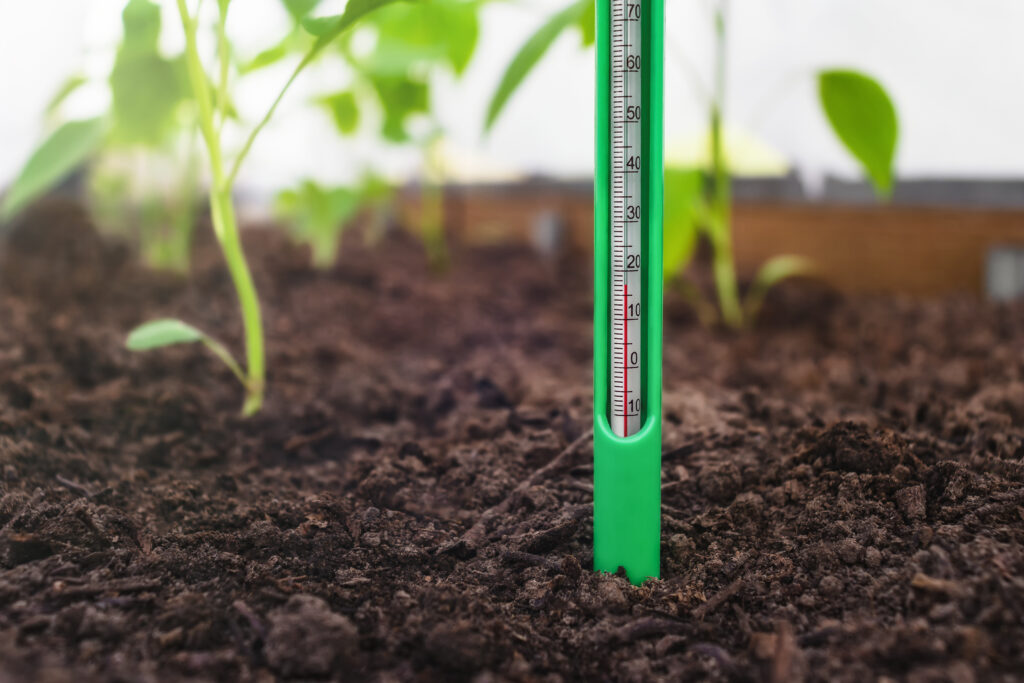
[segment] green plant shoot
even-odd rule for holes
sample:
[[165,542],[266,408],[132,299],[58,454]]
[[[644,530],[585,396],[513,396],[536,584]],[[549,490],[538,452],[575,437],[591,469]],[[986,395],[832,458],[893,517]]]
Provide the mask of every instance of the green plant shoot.
[[[478,43],[480,9],[487,0],[423,0],[412,3],[396,3],[369,16],[361,24],[366,30],[359,38],[372,37],[372,44],[354,45],[355,33],[342,36],[322,58],[341,62],[347,80],[312,100],[330,117],[340,135],[350,136],[370,124],[379,124],[375,131],[383,141],[393,145],[413,145],[422,153],[425,180],[421,187],[421,203],[416,228],[425,245],[430,265],[440,271],[448,261],[443,210],[443,167],[435,153],[444,137],[443,127],[432,111],[433,75],[445,69],[457,78],[465,72]],[[383,197],[394,195],[394,188],[387,188],[370,170],[359,183],[329,188],[303,181],[299,186],[282,191],[275,201],[277,217],[288,222],[294,238],[310,245],[317,266],[327,267],[331,242],[336,244],[347,224],[328,217],[361,216],[369,210],[373,228],[381,224]],[[308,48],[309,34],[299,29],[247,61],[242,71],[261,69]],[[321,4],[321,0],[281,0],[297,27],[310,25],[309,15]],[[306,196],[321,208],[301,207],[297,201]],[[356,206],[346,199],[355,196]]]
[[263,403],[266,381],[265,344],[260,302],[242,246],[232,196],[238,172],[259,134],[271,119],[281,101],[298,76],[324,48],[368,13],[395,0],[351,0],[341,15],[306,20],[303,25],[316,38],[263,117],[249,135],[241,151],[230,162],[226,157],[221,134],[223,123],[231,114],[229,99],[230,50],[227,42],[226,29],[230,0],[218,0],[217,29],[217,77],[212,79],[204,69],[198,42],[198,14],[190,11],[185,0],[177,0],[177,6],[186,37],[185,59],[191,92],[197,104],[199,129],[206,148],[211,178],[209,200],[213,227],[238,297],[243,324],[246,362],[244,367],[236,361],[224,345],[210,336],[181,321],[163,320],[141,326],[128,337],[128,349],[148,350],[176,344],[202,342],[218,356],[240,380],[245,390],[242,414],[249,417],[259,411]]
[[286,221],[295,239],[310,246],[313,264],[316,268],[323,269],[330,267],[335,261],[344,227],[360,208],[361,198],[358,192],[346,187],[326,188],[311,180],[306,180],[296,189],[282,191],[276,196],[274,210],[277,217]]
[[[367,107],[377,108],[381,113],[379,135],[393,145],[414,145],[420,152],[424,169],[417,229],[424,244],[429,264],[434,271],[445,271],[449,262],[444,220],[444,196],[445,166],[439,155],[445,132],[432,107],[434,73],[447,69],[456,79],[464,74],[476,50],[479,33],[479,11],[485,0],[427,0],[414,4],[400,4],[388,7],[368,18],[367,24],[377,35],[373,47],[366,52],[355,49],[350,38],[338,41],[338,53],[352,72],[352,79],[344,89],[324,96],[318,101],[328,110],[340,133],[348,135],[356,131],[364,118],[360,112]],[[373,202],[374,196],[364,195],[364,203]],[[412,124],[417,121],[423,124],[418,131]]]
[[[714,74],[707,105],[711,160],[707,168],[665,168],[664,265],[665,278],[694,305],[699,318],[707,325],[719,321],[737,329],[755,319],[769,289],[785,278],[814,273],[813,263],[799,256],[783,255],[769,260],[760,268],[744,298],[741,294],[733,254],[731,176],[724,143],[725,82],[727,49],[727,0],[718,0],[714,5]],[[817,74],[819,98],[827,119],[837,137],[863,167],[879,197],[888,198],[891,192],[893,168],[898,138],[898,121],[896,110],[884,88],[871,77],[850,69],[829,69]],[[583,48],[593,44],[594,0],[577,0],[548,18],[521,46],[506,68],[491,99],[484,123],[485,130],[491,129],[517,89],[561,34],[574,28],[581,32]],[[710,243],[717,307],[705,300],[699,289],[682,275],[691,261],[701,235]]]
[[[160,6],[150,0],[128,0],[121,15],[123,34],[107,78],[94,81],[77,73],[64,81],[45,110],[55,128],[50,137],[44,140],[14,183],[14,189],[3,208],[3,218],[10,218],[80,168],[86,166],[88,205],[102,228],[128,234],[135,230],[144,260],[151,266],[181,271],[187,270],[191,238],[195,224],[196,188],[196,117],[183,54],[165,56],[158,46],[163,27]],[[108,111],[93,119],[60,122],[63,103],[83,86],[90,83],[108,89],[111,103]],[[166,182],[159,182],[160,189],[154,188],[154,172],[162,163],[181,176],[168,192]],[[137,201],[137,211],[125,210],[125,199],[130,193]],[[178,164],[183,151],[187,161]]]
[[[666,243],[691,245],[701,232],[711,245],[712,268],[720,320],[731,328],[739,328],[755,320],[770,289],[784,279],[814,273],[814,265],[802,256],[778,255],[762,265],[745,295],[741,297],[732,243],[732,201],[731,178],[724,147],[724,122],[727,48],[727,0],[721,0],[716,6],[714,16],[714,74],[709,106],[710,166],[704,178],[703,191],[694,196],[692,177],[680,172],[667,172],[666,197],[677,195],[696,202],[692,211],[666,210]],[[850,70],[826,70],[818,75],[819,93],[824,111],[836,135],[863,166],[880,197],[889,197],[898,128],[895,108],[882,86],[869,76]],[[666,250],[666,258],[675,258],[670,268],[666,262],[666,277],[675,281],[680,292],[694,303],[700,318],[709,321],[713,309],[704,301],[698,289],[681,275],[692,253],[689,249]]]

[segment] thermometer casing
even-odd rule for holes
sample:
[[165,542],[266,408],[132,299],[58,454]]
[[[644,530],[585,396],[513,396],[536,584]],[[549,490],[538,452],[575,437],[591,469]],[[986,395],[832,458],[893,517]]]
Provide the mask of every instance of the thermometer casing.
[[626,437],[618,436],[611,427],[612,376],[613,205],[616,200],[612,185],[613,121],[613,0],[596,0],[596,76],[595,181],[594,404],[594,569],[614,573],[621,565],[634,585],[660,575],[662,405],[663,197],[663,70],[664,0],[641,0],[642,44],[641,60],[642,130],[641,232],[642,332],[640,359],[642,382],[642,421],[637,432]]

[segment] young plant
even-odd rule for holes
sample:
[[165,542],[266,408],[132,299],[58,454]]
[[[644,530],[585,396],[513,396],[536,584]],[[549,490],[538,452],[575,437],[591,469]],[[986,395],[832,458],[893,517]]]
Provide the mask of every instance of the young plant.
[[[744,297],[740,295],[732,242],[732,204],[731,177],[724,147],[724,119],[726,80],[728,0],[719,0],[714,13],[715,46],[713,87],[709,105],[710,163],[692,212],[676,225],[666,221],[666,233],[680,233],[675,239],[677,244],[690,244],[690,251],[666,252],[666,276],[675,281],[683,294],[690,297],[699,311],[708,311],[697,289],[687,282],[682,274],[692,254],[692,245],[701,234],[709,241],[712,257],[712,270],[721,321],[731,328],[739,328],[755,320],[770,289],[784,279],[814,272],[813,264],[801,256],[783,255],[769,259],[758,271]],[[891,192],[893,166],[898,135],[898,122],[895,108],[884,88],[869,76],[850,70],[822,70],[817,75],[820,102],[834,132],[863,167],[880,198],[888,198]],[[666,215],[677,197],[676,188],[666,183]],[[686,187],[677,194],[687,198]]]
[[[160,6],[148,0],[129,0],[122,13],[123,35],[108,76],[100,83],[78,74],[67,79],[47,107],[47,118],[58,121],[65,101],[85,85],[107,87],[111,102],[109,110],[95,119],[66,121],[39,147],[16,180],[2,208],[2,218],[10,218],[88,161],[87,186],[90,206],[102,227],[126,233],[137,225],[138,240],[144,259],[152,266],[184,271],[187,267],[198,194],[195,157],[195,103],[189,92],[184,55],[165,56],[158,47],[162,26]],[[125,205],[133,197],[140,209],[130,217]],[[167,184],[167,176],[177,174],[181,177]],[[156,186],[171,186],[171,191],[156,190]]]
[[420,152],[424,168],[421,190],[418,231],[426,249],[428,261],[435,272],[446,269],[449,259],[444,223],[443,188],[445,173],[439,154],[445,134],[443,126],[435,114],[433,81],[439,71],[446,70],[457,78],[464,74],[475,52],[479,34],[479,12],[485,0],[427,0],[423,2],[393,5],[369,18],[365,25],[377,36],[371,50],[361,52],[355,46],[356,34],[351,34],[338,42],[338,52],[350,69],[352,78],[346,89],[324,96],[321,100],[328,108],[341,133],[348,134],[357,131],[361,110],[376,108],[382,113],[379,135],[393,145],[412,145]]
[[336,262],[343,232],[356,216],[365,213],[369,214],[370,225],[367,231],[368,236],[376,235],[380,231],[378,226],[383,222],[388,202],[392,195],[390,186],[376,176],[368,175],[359,183],[352,186],[325,187],[311,180],[304,180],[298,188],[281,191],[275,199],[274,210],[276,217],[286,225],[292,235],[298,242],[309,245],[314,267],[326,270]]
[[[740,294],[733,253],[731,177],[724,142],[725,83],[727,47],[727,0],[718,0],[714,12],[715,48],[713,86],[708,104],[710,159],[707,169],[671,168],[665,169],[664,246],[664,274],[694,305],[701,320],[709,324],[718,320],[735,329],[754,321],[770,288],[785,278],[813,272],[813,264],[800,256],[786,255],[772,258],[759,269],[744,298]],[[897,112],[884,88],[869,76],[849,69],[821,70],[817,75],[820,102],[832,130],[865,170],[880,198],[889,198],[898,133]],[[592,44],[594,0],[577,0],[549,18],[522,46],[507,67],[493,95],[485,121],[485,129],[490,130],[514,92],[564,30],[579,29],[585,46]],[[710,244],[717,307],[705,301],[698,288],[683,276],[702,235]]]
[[[379,114],[379,126],[374,132],[386,142],[396,146],[412,145],[421,153],[424,169],[417,228],[432,266],[439,271],[447,265],[448,255],[444,228],[443,199],[444,166],[437,154],[444,135],[443,126],[434,114],[433,81],[437,71],[447,70],[458,78],[464,73],[475,51],[479,30],[479,12],[484,0],[425,0],[414,3],[399,3],[375,13],[363,23],[364,34],[351,33],[341,38],[329,55],[343,63],[350,76],[344,86],[316,98],[342,135],[353,135],[375,119],[366,112]],[[301,41],[288,39],[265,51],[252,61],[255,66],[266,66],[301,48]],[[379,187],[357,186],[353,188],[336,188],[337,195],[356,189],[361,198],[360,209],[378,204]],[[301,7],[292,7],[293,16],[299,21],[319,4],[319,0],[309,0]],[[307,186],[288,191],[281,199],[287,204],[297,194],[306,193],[311,189]]]
[[259,411],[263,402],[266,380],[264,341],[261,307],[249,267],[243,251],[232,198],[235,181],[241,166],[260,133],[271,119],[284,96],[302,71],[332,42],[348,30],[367,14],[395,0],[350,0],[342,14],[320,18],[307,18],[302,25],[315,39],[263,117],[249,134],[240,152],[230,162],[225,153],[222,135],[223,124],[231,113],[229,102],[230,51],[227,40],[226,29],[230,0],[217,0],[217,69],[214,77],[209,76],[203,64],[198,43],[199,20],[197,11],[190,11],[185,0],[176,0],[186,39],[185,57],[191,93],[197,104],[199,129],[207,152],[211,183],[209,199],[213,227],[238,297],[243,323],[246,359],[244,367],[234,359],[225,345],[184,322],[165,319],[149,322],[137,328],[128,336],[127,345],[130,350],[143,351],[179,344],[202,342],[231,369],[246,390],[242,414],[249,417]]

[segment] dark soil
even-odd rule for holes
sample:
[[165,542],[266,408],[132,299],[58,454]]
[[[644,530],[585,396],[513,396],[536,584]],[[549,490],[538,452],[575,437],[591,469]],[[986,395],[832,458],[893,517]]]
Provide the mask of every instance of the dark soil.
[[[192,280],[145,272],[127,252],[98,238],[76,210],[55,203],[36,210],[6,244],[0,262],[0,681],[345,679],[394,681],[749,680],[1020,680],[1024,664],[1024,308],[991,307],[966,298],[923,303],[889,299],[846,301],[805,285],[777,294],[759,331],[738,336],[701,329],[680,301],[669,301],[666,317],[663,578],[634,588],[623,577],[591,573],[590,283],[587,265],[548,262],[515,248],[461,252],[450,275],[432,278],[415,243],[394,236],[374,250],[348,243],[340,266],[325,274],[308,270],[306,254],[269,231],[245,235],[265,304],[271,374],[267,409],[250,422],[237,418],[241,395],[229,373],[198,347],[135,356],[121,349],[126,330],[151,316],[176,314],[239,346],[239,323],[229,282],[211,245],[199,249]],[[507,512],[467,537],[472,524],[511,495]],[[519,482],[561,457],[536,484],[513,494]]]

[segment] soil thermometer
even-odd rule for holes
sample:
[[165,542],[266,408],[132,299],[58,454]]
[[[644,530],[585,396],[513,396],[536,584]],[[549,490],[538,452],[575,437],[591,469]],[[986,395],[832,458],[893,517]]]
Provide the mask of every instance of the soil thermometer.
[[594,554],[596,570],[613,572],[622,566],[635,584],[660,574],[660,533],[663,155],[662,150],[663,0],[596,0],[597,86],[595,184],[595,260],[594,443],[595,463]]

